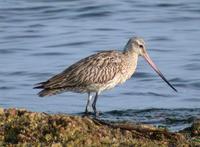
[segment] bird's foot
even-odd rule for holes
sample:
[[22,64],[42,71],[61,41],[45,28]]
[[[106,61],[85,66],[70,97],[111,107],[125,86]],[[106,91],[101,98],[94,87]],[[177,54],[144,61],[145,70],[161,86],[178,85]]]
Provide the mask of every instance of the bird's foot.
[[96,106],[93,102],[92,106],[94,113],[95,117],[98,117],[99,115],[99,113],[96,108]]
[[92,115],[93,115],[93,113],[89,111],[85,111],[83,114],[83,117],[88,117]]
[[94,113],[90,112],[84,112],[82,116],[84,117],[88,117],[99,118],[102,113],[99,111],[95,111]]
[[101,114],[101,112],[99,111],[95,111],[94,114],[95,118],[98,118]]

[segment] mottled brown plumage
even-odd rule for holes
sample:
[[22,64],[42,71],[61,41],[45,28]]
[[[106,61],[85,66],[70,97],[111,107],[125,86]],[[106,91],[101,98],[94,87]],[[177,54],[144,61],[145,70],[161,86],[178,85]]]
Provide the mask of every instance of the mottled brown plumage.
[[[35,88],[39,88],[44,89],[38,93],[40,97],[54,95],[62,92],[69,91],[77,92],[82,93],[88,93],[89,96],[86,108],[86,112],[88,112],[88,106],[92,98],[91,93],[94,92],[96,93],[92,106],[94,111],[96,112],[96,103],[99,93],[103,91],[114,87],[118,84],[122,83],[129,79],[135,71],[137,64],[138,56],[144,56],[152,67],[155,68],[152,64],[148,55],[146,51],[144,40],[138,37],[134,37],[129,40],[125,47],[123,51],[104,51],[94,54],[79,61],[72,65],[62,72],[46,81],[38,84]],[[162,75],[159,70],[156,70],[157,73],[172,87],[172,86]]]
[[[127,63],[126,55],[120,52],[116,51],[105,51],[90,56],[81,60],[78,62],[72,65],[61,73],[51,78],[47,81],[43,83],[41,83],[41,87],[39,87],[45,89],[38,94],[42,96],[57,94],[57,92],[67,91],[82,92],[96,92],[98,91],[96,87],[99,87],[99,89],[110,81],[111,81],[117,76],[123,76],[124,73],[128,72],[127,70],[130,63],[128,61]],[[93,85],[94,89],[90,86]]]

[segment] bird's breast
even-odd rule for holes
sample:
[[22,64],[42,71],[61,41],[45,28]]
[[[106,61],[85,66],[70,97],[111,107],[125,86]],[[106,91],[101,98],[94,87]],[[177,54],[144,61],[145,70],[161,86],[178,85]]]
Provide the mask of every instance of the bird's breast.
[[121,73],[121,77],[119,82],[120,84],[124,83],[127,79],[131,78],[131,77],[134,73],[136,70],[138,57],[136,55],[135,57],[130,59],[126,64],[126,65],[123,69]]

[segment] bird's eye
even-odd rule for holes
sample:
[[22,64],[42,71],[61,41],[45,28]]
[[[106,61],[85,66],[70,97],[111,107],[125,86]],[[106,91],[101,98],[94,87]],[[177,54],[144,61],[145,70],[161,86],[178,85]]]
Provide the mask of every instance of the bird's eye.
[[139,45],[140,48],[143,48],[143,45]]

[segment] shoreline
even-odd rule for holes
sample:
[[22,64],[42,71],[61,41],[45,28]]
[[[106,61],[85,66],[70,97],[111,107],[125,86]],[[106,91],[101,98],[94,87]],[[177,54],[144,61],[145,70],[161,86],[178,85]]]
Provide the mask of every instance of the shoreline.
[[63,114],[50,114],[39,112],[33,112],[23,109],[10,108],[8,109],[0,108],[0,145],[21,145],[28,146],[33,145],[56,146],[88,146],[86,145],[95,146],[153,146],[200,146],[200,119],[193,122],[192,126],[184,129],[178,132],[169,132],[167,129],[154,127],[153,125],[140,124],[136,124],[127,122],[114,122],[104,121],[100,119],[95,119],[91,117],[87,117],[71,115]]

